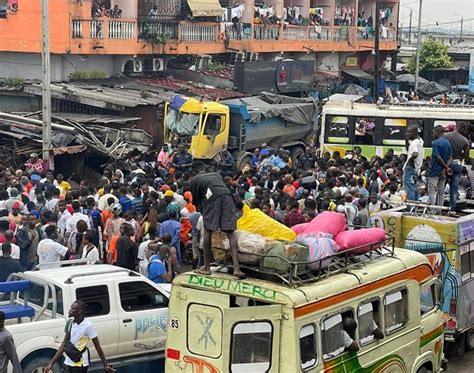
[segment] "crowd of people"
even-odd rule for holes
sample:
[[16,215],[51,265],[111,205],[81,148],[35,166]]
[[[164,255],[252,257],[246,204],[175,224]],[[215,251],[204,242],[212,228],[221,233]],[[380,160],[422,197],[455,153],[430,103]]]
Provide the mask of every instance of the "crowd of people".
[[[35,153],[21,169],[0,166],[0,241],[3,255],[0,259],[0,281],[5,281],[10,273],[25,269],[58,267],[61,260],[82,259],[97,263],[109,263],[140,272],[156,282],[168,282],[188,264],[195,268],[202,262],[202,250],[209,225],[201,214],[200,202],[211,196],[192,184],[197,180],[195,166],[203,162],[194,161],[183,145],[172,150],[166,145],[158,152],[154,168],[141,169],[136,166],[130,173],[113,166],[106,167],[101,178],[93,185],[81,180],[79,185],[64,179],[63,175],[38,167],[38,157]],[[460,123],[453,132],[445,133],[443,127],[434,128],[433,156],[424,159],[422,142],[415,125],[407,129],[408,153],[398,155],[390,148],[384,156],[365,157],[358,146],[342,155],[338,152],[317,154],[317,149],[309,146],[296,162],[285,149],[275,149],[264,144],[254,151],[252,159],[243,169],[237,169],[231,155],[226,150],[221,153],[221,162],[213,166],[235,202],[237,220],[242,215],[243,205],[262,210],[265,214],[289,227],[312,220],[318,213],[328,210],[345,214],[348,224],[356,226],[370,226],[370,215],[408,200],[442,205],[446,194],[450,196],[450,213],[454,215],[459,195],[471,198],[473,177],[468,170],[470,142],[466,124]],[[222,186],[217,186],[213,193],[222,193]]]
[[107,7],[107,4],[104,2],[99,0],[95,0],[92,6],[92,16],[95,17],[100,17],[121,18],[122,16],[122,11],[117,4],[112,7]]

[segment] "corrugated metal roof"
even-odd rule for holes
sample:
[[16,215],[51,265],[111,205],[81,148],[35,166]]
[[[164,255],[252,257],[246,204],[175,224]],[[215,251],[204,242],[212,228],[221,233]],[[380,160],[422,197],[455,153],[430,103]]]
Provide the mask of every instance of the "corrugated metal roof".
[[[163,91],[157,92],[148,91],[145,86],[138,84],[130,79],[120,84],[120,81],[108,80],[91,80],[66,83],[55,83],[51,84],[51,98],[67,100],[97,107],[108,108],[114,110],[122,110],[127,107],[135,107],[143,105],[156,105],[161,103],[170,98],[171,95]],[[24,87],[24,91],[31,94],[41,95],[41,83],[34,83]]]
[[464,41],[462,42],[449,47],[448,51],[449,53],[460,54],[470,53],[474,52],[474,40],[470,40],[468,41]]

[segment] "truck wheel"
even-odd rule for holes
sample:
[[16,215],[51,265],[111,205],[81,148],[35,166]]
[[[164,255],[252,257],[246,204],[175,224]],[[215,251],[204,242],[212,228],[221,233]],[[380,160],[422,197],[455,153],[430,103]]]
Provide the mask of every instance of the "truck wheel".
[[466,336],[468,333],[466,332],[461,334],[456,338],[454,342],[449,343],[447,347],[446,352],[448,356],[463,357],[465,353],[467,345]]
[[474,350],[474,328],[470,328],[465,334],[466,334],[466,347],[468,351]]
[[293,148],[290,153],[292,160],[294,166],[298,161],[301,156],[305,153],[304,149],[303,149],[299,147],[295,147],[297,148]]
[[[39,357],[30,361],[23,366],[23,373],[42,373],[45,371],[44,370],[51,360],[51,358],[49,357]],[[57,362],[53,367],[51,371],[54,373],[61,373],[61,368],[60,366]]]
[[238,164],[239,171],[243,169],[245,165],[250,164],[251,164],[252,156],[254,156],[250,153],[246,153],[239,159]]

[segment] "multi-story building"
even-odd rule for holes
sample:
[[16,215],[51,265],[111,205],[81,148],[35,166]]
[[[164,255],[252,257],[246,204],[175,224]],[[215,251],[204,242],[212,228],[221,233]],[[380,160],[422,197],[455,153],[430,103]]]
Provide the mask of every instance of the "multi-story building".
[[[370,72],[373,68],[375,0],[219,0],[83,0],[49,0],[49,25],[51,60],[51,77],[54,82],[82,76],[111,76],[125,72],[157,71],[164,68],[171,58],[186,55],[237,55],[243,58],[267,60],[281,55],[315,60],[316,71],[338,74],[345,69],[361,69]],[[0,20],[0,77],[21,78],[41,78],[41,1],[13,0],[0,0],[0,9],[10,7]],[[397,28],[400,0],[382,0],[380,5],[382,22],[380,40],[381,62],[397,49]],[[100,3],[105,3],[105,9],[110,9],[117,5],[121,12],[116,19],[100,13]]]

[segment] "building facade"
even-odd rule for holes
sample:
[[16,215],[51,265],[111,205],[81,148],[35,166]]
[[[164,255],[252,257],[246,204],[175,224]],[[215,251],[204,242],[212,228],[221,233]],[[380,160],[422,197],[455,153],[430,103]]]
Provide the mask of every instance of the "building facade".
[[[171,59],[185,55],[232,55],[238,58],[268,60],[278,57],[292,57],[315,60],[316,70],[337,75],[344,69],[361,69],[369,72],[373,70],[375,0],[220,0],[89,0],[49,0],[49,24],[51,59],[51,75],[53,82],[83,77],[110,77],[124,72],[137,74],[163,70]],[[0,0],[7,9],[0,21],[0,78],[41,79],[41,1],[15,0]],[[400,0],[383,0],[380,6],[381,32],[380,44],[381,60],[397,50],[397,29]],[[115,5],[120,12],[112,13]]]

